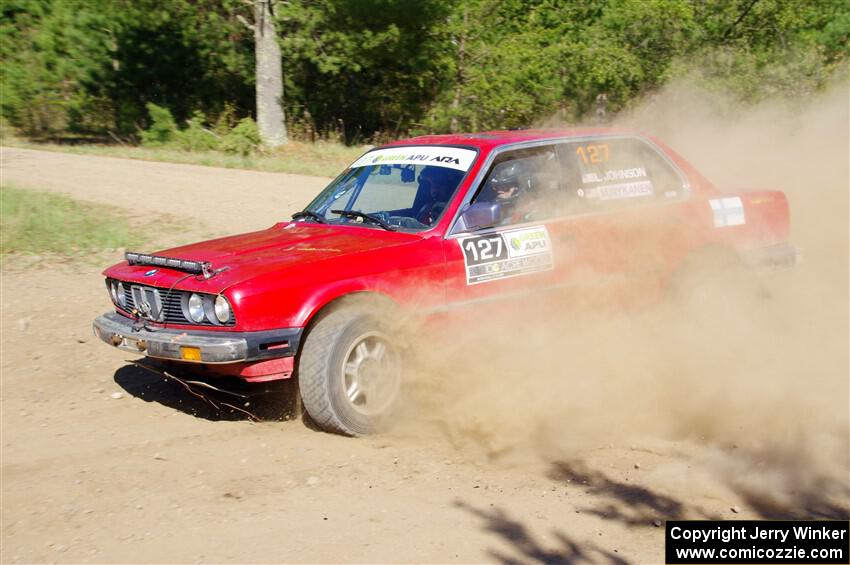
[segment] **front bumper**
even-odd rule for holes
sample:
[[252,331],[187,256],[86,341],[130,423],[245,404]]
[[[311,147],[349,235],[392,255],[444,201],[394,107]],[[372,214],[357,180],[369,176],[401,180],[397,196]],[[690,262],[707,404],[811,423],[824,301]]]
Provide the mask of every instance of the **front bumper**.
[[296,355],[303,328],[286,328],[256,332],[248,332],[177,330],[165,328],[137,328],[133,321],[116,313],[109,312],[93,320],[93,333],[106,343],[119,348],[155,358],[209,364],[259,361]]

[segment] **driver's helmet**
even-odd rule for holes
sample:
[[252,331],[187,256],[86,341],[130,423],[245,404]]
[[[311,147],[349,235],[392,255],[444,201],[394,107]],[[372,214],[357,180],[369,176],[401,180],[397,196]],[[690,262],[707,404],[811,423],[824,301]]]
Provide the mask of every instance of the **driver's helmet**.
[[489,201],[494,201],[506,203],[515,201],[524,190],[530,186],[530,179],[527,173],[524,162],[520,160],[514,160],[497,164],[492,173],[485,186],[485,191],[482,195]]

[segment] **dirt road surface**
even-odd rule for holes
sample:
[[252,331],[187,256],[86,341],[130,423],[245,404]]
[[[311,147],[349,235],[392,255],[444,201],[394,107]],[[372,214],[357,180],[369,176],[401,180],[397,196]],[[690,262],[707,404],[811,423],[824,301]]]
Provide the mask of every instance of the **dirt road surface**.
[[[729,477],[742,472],[757,476],[765,463],[734,456],[736,445],[720,445],[694,437],[645,436],[621,441],[591,442],[580,449],[544,454],[519,450],[513,457],[495,458],[437,425],[409,426],[391,434],[355,440],[315,431],[298,421],[256,423],[219,415],[175,386],[128,363],[129,355],[107,347],[91,336],[91,319],[110,308],[99,271],[119,256],[105,255],[101,265],[48,262],[24,268],[8,262],[2,274],[2,556],[2,563],[249,562],[542,562],[599,563],[663,562],[663,520],[687,518],[833,517],[846,515],[846,492],[840,484],[798,482],[794,495],[771,498]],[[264,228],[304,205],[328,179],[145,162],[3,148],[1,181],[21,187],[61,192],[81,200],[116,205],[138,214],[153,215],[164,210],[187,221],[181,239]],[[718,472],[720,459],[741,463],[730,473]],[[629,429],[616,429],[610,437],[628,437]]]
[[241,170],[38,151],[15,148],[3,148],[0,160],[3,184],[31,186],[68,195],[76,199],[118,206],[136,215],[154,217],[164,212],[196,223],[188,229],[198,231],[197,226],[207,224],[220,233],[235,233],[264,228],[288,218],[288,214],[301,209],[329,182],[329,178]]

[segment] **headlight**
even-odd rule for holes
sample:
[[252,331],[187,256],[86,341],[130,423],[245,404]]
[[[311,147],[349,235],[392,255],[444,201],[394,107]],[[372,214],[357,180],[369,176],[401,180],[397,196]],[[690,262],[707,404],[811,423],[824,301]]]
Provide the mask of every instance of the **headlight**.
[[110,281],[108,285],[109,290],[112,301],[116,304],[118,303],[117,292],[117,282],[115,281]]
[[215,315],[218,321],[223,324],[229,320],[231,315],[231,308],[226,298],[222,295],[218,295],[215,300],[214,305],[214,309]]
[[201,323],[204,319],[204,306],[202,296],[193,293],[189,298],[188,303],[188,313],[191,320],[196,323]]
[[116,282],[118,283],[113,285],[116,296],[115,296],[117,304],[122,307],[126,307],[126,298],[124,286],[121,282]]

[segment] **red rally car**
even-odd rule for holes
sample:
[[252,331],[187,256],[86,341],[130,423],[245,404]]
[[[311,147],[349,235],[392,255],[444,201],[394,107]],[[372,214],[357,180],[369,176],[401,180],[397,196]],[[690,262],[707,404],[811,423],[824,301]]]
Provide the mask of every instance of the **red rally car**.
[[94,319],[94,332],[105,343],[168,362],[255,382],[297,378],[304,407],[315,422],[326,430],[352,435],[371,433],[390,415],[401,385],[403,364],[397,336],[389,320],[406,316],[444,325],[468,315],[471,310],[510,304],[528,295],[557,291],[560,295],[585,286],[663,289],[692,257],[719,250],[749,263],[789,263],[796,259],[789,241],[789,209],[784,193],[773,191],[722,192],[668,147],[649,136],[622,130],[581,130],[498,131],[474,134],[422,136],[370,150],[347,168],[303,210],[265,230],[198,243],[151,254],[128,252],[124,261],[105,270],[106,285],[116,309]]

